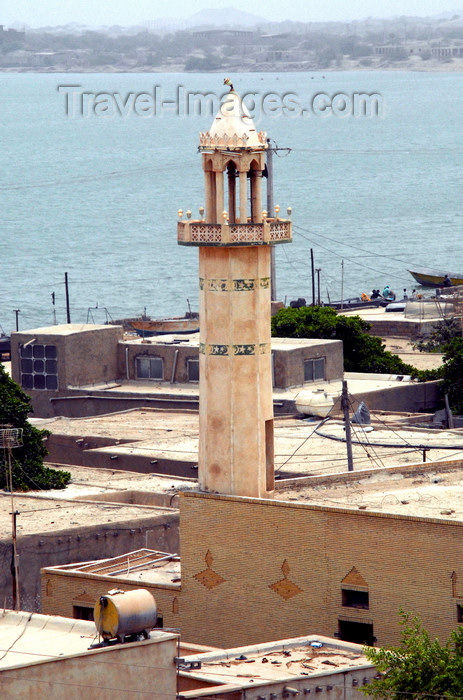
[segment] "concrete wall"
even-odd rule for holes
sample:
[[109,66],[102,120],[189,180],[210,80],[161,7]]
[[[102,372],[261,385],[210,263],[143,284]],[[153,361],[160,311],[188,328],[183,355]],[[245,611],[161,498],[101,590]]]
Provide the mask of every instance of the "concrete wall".
[[45,403],[46,397],[42,395],[40,404],[34,400],[35,414],[39,416],[38,410],[43,411],[39,415],[76,417],[102,415],[110,413],[148,407],[152,408],[190,410],[198,411],[199,401],[197,396],[186,398],[170,395],[165,390],[156,392],[154,386],[151,392],[147,388],[146,393],[125,391],[122,386],[117,392],[114,388],[111,392],[100,390],[85,391],[81,390],[69,390],[62,396],[54,396]]
[[442,402],[442,392],[440,386],[440,381],[432,381],[428,382],[398,383],[396,387],[381,389],[371,392],[353,392],[352,396],[357,406],[361,401],[365,402],[369,409],[396,412],[418,412],[435,410]]
[[35,413],[39,416],[50,416],[54,414],[50,404],[51,399],[66,394],[68,387],[113,381],[117,376],[117,344],[123,333],[122,328],[118,326],[93,326],[82,324],[72,324],[12,333],[11,344],[12,378],[21,385],[19,348],[33,339],[32,345],[55,345],[57,350],[58,378],[58,391],[27,389],[27,392],[31,397]]
[[[164,382],[171,382],[176,353],[177,357],[174,380],[178,383],[188,383],[188,359],[198,360],[199,354],[197,343],[190,347],[183,345],[169,345],[160,343],[154,338],[145,340],[143,343],[138,344],[118,342],[118,377],[133,380],[137,379],[135,358],[142,356],[159,357],[163,359],[164,363]],[[127,366],[129,373],[129,377],[127,377]],[[127,358],[126,352],[128,355],[128,363]]]
[[[263,685],[258,682],[253,686],[248,686],[234,692],[221,686],[209,687],[202,685],[203,693],[199,691],[201,685],[198,680],[193,688],[193,679],[188,679],[187,674],[182,673],[179,681],[182,700],[198,700],[203,697],[219,700],[258,700],[263,697],[267,698],[272,694],[278,698],[302,696],[315,693],[317,700],[360,700],[362,696],[358,689],[364,686],[376,675],[377,671],[369,665],[358,669],[341,669],[337,672],[313,673],[304,678],[292,677],[283,681],[268,681]],[[297,694],[290,693],[286,690],[288,686],[297,690]]]
[[[437,520],[313,506],[298,503],[190,493],[181,495],[182,583],[181,626],[183,635],[200,643],[226,647],[304,635],[316,631],[329,637],[337,633],[339,619],[373,625],[373,633],[379,645],[397,644],[399,640],[398,606],[420,615],[431,636],[445,640],[457,624],[457,603],[463,603],[463,522]],[[342,606],[342,583],[354,566],[366,583],[369,594],[369,610]],[[452,571],[462,580],[452,587]],[[282,593],[288,588],[290,595],[286,598],[275,590],[276,584]]]
[[[134,507],[134,519],[129,521],[109,524],[97,523],[93,526],[77,528],[71,526],[69,530],[51,533],[18,536],[19,572],[21,604],[23,610],[37,612],[41,611],[41,590],[40,571],[42,567],[113,557],[126,552],[146,547],[155,550],[173,553],[179,552],[178,512],[168,512],[161,515],[153,510],[152,518],[136,519],[136,507]],[[10,567],[12,551],[11,539],[0,540],[0,600],[8,607],[12,607],[12,580]]]
[[[325,374],[328,381],[341,378],[343,371],[343,358],[342,341],[328,341],[308,339],[297,340],[276,338],[272,342],[277,346],[272,349],[274,368],[274,387],[279,388],[285,388],[302,385],[304,381],[304,360],[325,357]],[[164,382],[171,382],[175,356],[178,352],[174,379],[176,383],[188,383],[188,359],[199,359],[199,349],[196,342],[190,347],[172,344],[168,345],[160,343],[154,337],[141,344],[118,342],[118,378],[127,379],[127,368],[129,380],[136,380],[135,359],[140,356],[161,357],[164,362]],[[288,347],[277,347],[286,343]]]
[[[54,433],[48,437],[46,445],[48,450],[47,462],[61,466],[66,465],[75,465],[87,467],[106,468],[144,473],[169,474],[189,478],[197,478],[197,459],[189,460],[179,460],[157,457],[153,455],[134,454],[123,449],[124,441],[117,441],[113,439],[97,437],[79,437]],[[108,446],[113,446],[114,450],[108,451],[99,449]],[[117,455],[117,460],[111,458]]]
[[126,591],[142,588],[149,590],[153,595],[156,601],[158,615],[162,616],[164,627],[175,628],[179,627],[180,584],[155,585],[144,580],[140,582],[132,582],[122,577],[108,577],[96,574],[67,571],[58,571],[51,568],[41,569],[42,613],[72,618],[74,602],[80,597],[96,602],[100,596],[106,594],[110,589],[117,588]]
[[35,663],[28,666],[0,671],[1,700],[17,700],[23,698],[29,700],[63,700],[82,700],[126,700],[133,697],[147,697],[159,700],[176,697],[176,668],[173,660],[176,655],[177,639],[168,639],[156,642],[154,638],[145,642],[114,646],[110,648],[95,650],[90,653],[51,661]]
[[[302,342],[300,347],[292,347],[289,342],[287,350],[281,350],[277,348],[273,349],[274,383],[275,388],[286,388],[304,385],[304,361],[310,359],[325,358],[325,381],[341,380],[343,373],[343,350],[342,341],[336,340],[332,341],[314,340],[307,339]],[[308,382],[307,387],[313,386],[313,382]],[[280,342],[285,339],[275,339],[275,342]]]
[[408,319],[394,319],[393,312],[389,312],[384,320],[371,319],[367,319],[371,326],[368,332],[371,335],[382,337],[401,337],[415,339],[421,336],[429,336],[436,324],[436,320],[413,321]]

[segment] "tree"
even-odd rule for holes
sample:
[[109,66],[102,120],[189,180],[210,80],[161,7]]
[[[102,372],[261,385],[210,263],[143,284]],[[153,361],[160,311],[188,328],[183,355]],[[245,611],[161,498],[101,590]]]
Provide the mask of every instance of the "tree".
[[443,385],[444,391],[449,397],[449,402],[453,410],[459,414],[463,413],[463,338],[459,337],[454,337],[445,345],[444,350]]
[[368,334],[371,325],[358,316],[350,317],[338,315],[335,310],[329,307],[301,307],[281,309],[272,319],[272,335],[282,337],[335,339],[343,341],[344,363],[345,371],[376,373],[411,374],[416,375],[417,371],[414,367],[405,363],[397,356],[386,350],[384,344],[380,338]]
[[419,338],[413,346],[421,352],[437,352],[441,353],[445,351],[448,344],[453,338],[461,336],[462,330],[460,320],[456,318],[445,318],[435,323],[431,332],[428,336]]
[[375,648],[369,647],[364,650],[367,657],[376,667],[382,676],[376,679],[360,690],[367,696],[375,699],[400,700],[413,700],[417,698],[424,700],[446,695],[455,698],[462,698],[463,680],[463,626],[453,631],[446,643],[442,645],[437,637],[433,641],[422,625],[420,618],[405,612],[400,609],[400,623],[403,627],[400,646],[389,648]]
[[[4,367],[0,363],[0,426],[5,426],[23,429],[21,446],[12,450],[12,472],[14,489],[24,491],[31,489],[63,489],[72,477],[69,472],[50,469],[44,466],[43,459],[47,452],[43,441],[49,435],[48,431],[36,429],[28,421],[28,415],[32,410],[30,399],[5,371]],[[5,450],[0,450],[0,488],[7,489],[7,477],[8,456]]]

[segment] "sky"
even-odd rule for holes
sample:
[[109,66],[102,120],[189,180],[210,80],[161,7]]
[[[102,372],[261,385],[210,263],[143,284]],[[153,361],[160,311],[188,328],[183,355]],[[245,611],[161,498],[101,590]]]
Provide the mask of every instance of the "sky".
[[15,22],[23,23],[32,27],[66,24],[73,22],[95,26],[119,24],[126,26],[169,17],[179,19],[188,17],[201,9],[233,7],[275,21],[291,19],[307,22],[312,21],[355,20],[369,17],[388,17],[406,14],[424,16],[462,9],[462,0],[288,0],[253,0],[195,0],[194,4],[189,0],[172,0],[168,3],[163,0],[34,0],[33,0],[5,0],[0,5],[0,23],[7,26]]

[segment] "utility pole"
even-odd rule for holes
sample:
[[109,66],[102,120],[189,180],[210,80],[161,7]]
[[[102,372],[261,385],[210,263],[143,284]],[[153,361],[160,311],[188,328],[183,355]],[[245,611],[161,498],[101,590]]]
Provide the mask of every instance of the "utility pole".
[[344,290],[343,292],[344,286],[344,260],[342,260],[341,265],[341,310],[343,310],[343,298]]
[[348,467],[348,471],[353,471],[352,443],[349,410],[349,404],[347,382],[346,380],[343,380],[342,385],[341,406],[343,410],[344,416],[344,420],[346,436],[347,454]]
[[[271,146],[270,139],[267,139],[268,147],[266,153],[267,183],[267,210],[269,218],[274,216],[274,205],[273,182],[273,154],[279,151],[285,151],[287,155],[292,149],[276,146],[278,145]],[[277,301],[276,278],[275,251],[275,246],[271,246],[271,301]]]
[[18,317],[20,312],[20,309],[14,309],[14,310],[16,317],[16,332],[20,331],[19,330],[19,321]]
[[70,324],[71,322],[70,314],[69,293],[68,278],[68,274],[69,273],[65,272],[65,287],[66,303],[67,319],[67,323]]
[[317,278],[317,303],[319,307],[321,305],[320,290],[320,276],[321,268],[316,268]]
[[310,250],[311,256],[311,262],[312,282],[312,305],[314,308],[315,304],[315,276],[314,259],[314,255],[312,247]]
[[56,318],[55,299],[55,293],[54,290],[51,294],[52,299],[53,311],[53,324],[56,325]]
[[20,512],[15,509],[11,454],[12,448],[21,446],[23,430],[6,426],[0,426],[0,445],[3,449],[5,468],[7,475],[7,487],[10,491],[12,524],[12,559],[11,564],[13,609],[21,610],[20,598],[18,558],[16,534],[16,519]]

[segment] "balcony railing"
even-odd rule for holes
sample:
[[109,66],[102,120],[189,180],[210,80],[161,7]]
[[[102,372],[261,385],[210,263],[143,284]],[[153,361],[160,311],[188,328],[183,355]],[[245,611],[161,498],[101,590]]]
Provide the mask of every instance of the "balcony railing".
[[178,244],[182,245],[203,246],[240,246],[271,245],[281,243],[292,242],[292,222],[288,219],[267,219],[264,223],[228,224],[210,224],[201,220],[179,221],[177,225],[178,239]]

